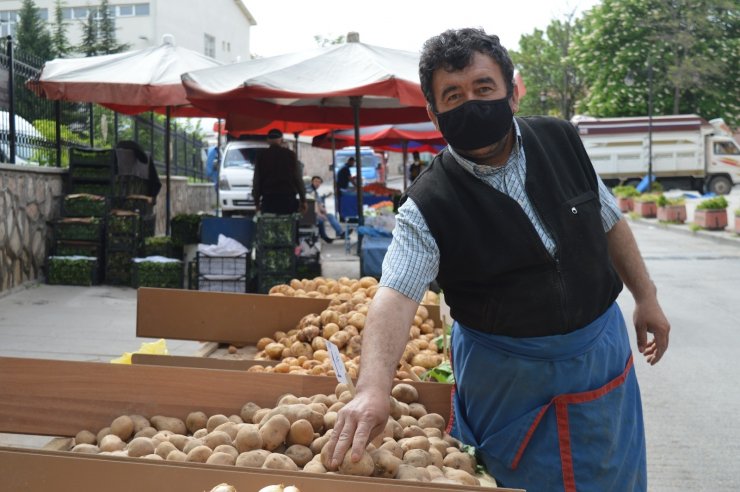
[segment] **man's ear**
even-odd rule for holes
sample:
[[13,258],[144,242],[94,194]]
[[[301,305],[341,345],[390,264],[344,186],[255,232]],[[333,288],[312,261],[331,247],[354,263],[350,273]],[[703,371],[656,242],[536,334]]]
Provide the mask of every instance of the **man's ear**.
[[512,96],[510,102],[512,110],[513,113],[517,113],[519,109],[519,93],[518,84],[514,83]]
[[427,104],[426,109],[427,109],[427,113],[430,120],[434,124],[435,128],[439,131],[439,127],[437,117],[432,108],[430,104]]

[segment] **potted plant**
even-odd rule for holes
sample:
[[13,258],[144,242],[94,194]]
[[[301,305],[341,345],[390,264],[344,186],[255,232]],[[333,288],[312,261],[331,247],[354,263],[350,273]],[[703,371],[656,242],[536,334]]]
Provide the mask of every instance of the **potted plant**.
[[659,195],[657,202],[657,217],[659,221],[664,222],[683,224],[687,217],[684,197],[668,198],[664,195]]
[[634,211],[639,215],[645,218],[655,218],[657,214],[657,202],[659,195],[649,193],[645,193],[635,197],[634,205]]
[[641,195],[634,186],[616,186],[611,190],[617,199],[617,202],[621,212],[625,213],[634,210],[634,197]]
[[724,196],[719,196],[702,201],[698,204],[694,216],[694,222],[700,227],[709,230],[723,230],[728,224],[727,209],[728,203]]

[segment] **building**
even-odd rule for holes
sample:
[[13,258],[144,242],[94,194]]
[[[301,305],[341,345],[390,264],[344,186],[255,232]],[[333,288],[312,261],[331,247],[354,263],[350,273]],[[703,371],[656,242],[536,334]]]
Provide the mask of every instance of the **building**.
[[[211,0],[207,2],[184,2],[180,0],[152,0],[148,1],[124,0],[109,0],[110,12],[116,27],[116,38],[118,42],[128,44],[129,49],[139,49],[160,44],[165,33],[173,35],[177,45],[203,53],[225,63],[248,60],[250,56],[250,27],[256,25],[256,21],[249,11],[244,0]],[[82,26],[87,20],[90,9],[97,13],[99,3],[86,0],[62,0],[62,11],[66,24],[68,41],[74,46],[79,45],[82,38]],[[3,37],[14,34],[22,4],[22,0],[0,0],[0,33]],[[35,5],[39,8],[41,17],[48,22],[51,30],[55,17],[56,0],[34,0]]]

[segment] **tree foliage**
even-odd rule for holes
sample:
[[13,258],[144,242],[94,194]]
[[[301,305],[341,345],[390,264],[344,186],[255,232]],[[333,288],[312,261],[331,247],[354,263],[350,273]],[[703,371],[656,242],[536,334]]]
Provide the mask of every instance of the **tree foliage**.
[[332,37],[328,37],[320,35],[314,35],[314,39],[319,47],[324,47],[332,45],[342,44],[346,42],[346,35],[340,35]]
[[570,55],[573,33],[580,29],[580,25],[571,14],[563,20],[552,20],[545,32],[536,28],[532,34],[520,36],[519,51],[511,51],[512,59],[522,75],[528,95],[521,100],[520,109],[522,114],[549,114],[568,119],[573,115],[573,109],[576,101],[584,95],[583,77]]
[[68,40],[66,30],[67,24],[64,20],[62,11],[64,3],[60,0],[55,0],[54,13],[54,23],[51,36],[52,48],[52,55],[56,58],[65,56],[70,52],[71,46]]
[[98,41],[97,50],[99,54],[109,54],[122,52],[129,47],[125,44],[119,44],[116,39],[116,31],[114,18],[111,14],[111,9],[108,0],[102,0],[98,10],[99,14],[98,25]]
[[[647,115],[649,89],[647,69],[649,62],[653,72],[652,94],[655,114],[697,113],[706,118],[723,117],[732,126],[740,125],[740,100],[737,82],[740,71],[740,18],[735,0],[603,0],[602,4],[587,12],[583,19],[583,30],[575,36],[573,54],[575,62],[583,72],[589,89],[588,95],[579,103],[578,110],[596,116]],[[632,88],[623,83],[628,73],[636,80]]]
[[19,16],[18,24],[15,37],[16,43],[16,47],[21,49],[26,54],[35,56],[43,60],[48,60],[52,58],[51,41],[51,36],[47,28],[46,22],[40,16],[39,8],[35,4],[33,0],[23,0]]
[[82,26],[83,33],[81,43],[77,49],[87,57],[98,55],[98,34],[97,23],[95,17],[95,12],[91,9],[90,9],[86,20]]

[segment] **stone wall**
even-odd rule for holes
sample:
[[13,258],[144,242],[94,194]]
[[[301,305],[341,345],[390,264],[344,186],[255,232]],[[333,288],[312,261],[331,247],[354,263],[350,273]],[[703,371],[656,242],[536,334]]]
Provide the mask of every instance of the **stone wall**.
[[46,257],[53,240],[53,231],[50,223],[60,215],[63,192],[63,182],[67,171],[54,168],[20,166],[0,164],[0,292],[8,290],[43,276],[43,268]]
[[[42,278],[45,260],[53,246],[53,221],[61,216],[62,203],[67,173],[67,169],[0,164],[0,293]],[[213,184],[190,184],[185,177],[171,177],[171,217],[181,213],[212,212],[216,200]],[[165,207],[166,197],[165,178],[161,177],[163,186],[157,199],[156,212],[156,235],[165,234]]]

